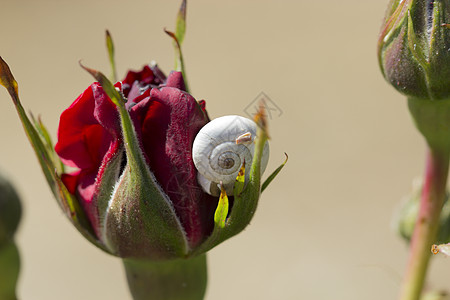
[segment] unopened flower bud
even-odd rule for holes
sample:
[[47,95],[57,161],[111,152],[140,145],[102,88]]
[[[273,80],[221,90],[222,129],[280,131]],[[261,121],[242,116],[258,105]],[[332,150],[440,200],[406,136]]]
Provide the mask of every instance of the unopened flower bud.
[[[414,232],[414,228],[416,224],[420,206],[420,202],[423,186],[422,180],[416,179],[413,183],[411,194],[406,196],[396,217],[394,226],[395,226],[398,233],[405,241],[409,242]],[[450,207],[449,194],[447,193],[440,217],[439,234],[437,240],[438,243],[450,243]]]
[[385,77],[397,90],[408,96],[437,100],[450,98],[450,30],[448,26],[450,22],[450,1],[420,0],[391,0],[386,15],[379,39],[378,46],[378,56],[381,69]]
[[21,216],[21,205],[20,200],[15,190],[9,181],[0,173],[0,299],[5,300],[16,300],[16,289],[20,268],[20,259],[17,247],[13,238],[18,226]]
[[0,246],[7,242],[11,240],[18,226],[21,216],[21,206],[19,198],[15,190],[9,181],[5,177],[0,174]]

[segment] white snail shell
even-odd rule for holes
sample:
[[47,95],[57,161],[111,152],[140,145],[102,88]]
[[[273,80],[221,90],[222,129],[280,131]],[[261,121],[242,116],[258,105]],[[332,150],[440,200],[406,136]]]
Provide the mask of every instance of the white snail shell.
[[[247,118],[235,115],[230,115],[217,118],[208,123],[200,130],[195,139],[193,145],[193,161],[198,171],[198,181],[205,192],[214,196],[220,195],[220,190],[219,185],[221,181],[224,188],[228,195],[233,195],[233,189],[236,178],[244,160],[246,165],[246,183],[248,180],[248,176],[253,157],[257,127],[256,123]],[[269,147],[266,141],[263,152],[261,163],[261,175],[267,166],[269,155]]]

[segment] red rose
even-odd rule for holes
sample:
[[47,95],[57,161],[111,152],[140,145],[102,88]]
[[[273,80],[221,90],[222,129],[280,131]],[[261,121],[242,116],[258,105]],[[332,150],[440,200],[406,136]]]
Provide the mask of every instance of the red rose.
[[[126,104],[135,128],[141,149],[150,170],[154,175],[159,185],[171,201],[177,216],[186,234],[189,247],[193,248],[204,240],[213,229],[213,216],[218,200],[203,192],[197,182],[197,172],[192,160],[192,143],[197,133],[208,121],[205,111],[192,96],[183,91],[184,83],[180,72],[172,72],[167,79],[154,73],[148,66],[140,72],[129,72],[123,82],[115,85],[128,99]],[[116,106],[105,93],[99,83],[94,83],[76,99],[74,103],[61,114],[58,134],[58,140],[55,150],[67,166],[78,168],[75,172],[63,175],[62,179],[71,194],[76,195],[99,239],[104,239],[106,226],[103,222],[108,204],[101,195],[105,183],[110,185],[110,180],[103,179],[114,173],[114,179],[118,180],[126,162],[121,134],[120,121]]]

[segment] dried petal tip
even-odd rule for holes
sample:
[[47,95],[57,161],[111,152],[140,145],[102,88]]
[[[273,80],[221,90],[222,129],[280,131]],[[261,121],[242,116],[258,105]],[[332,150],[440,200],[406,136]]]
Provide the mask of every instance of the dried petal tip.
[[82,68],[92,75],[97,81],[99,79],[96,77],[98,77],[100,72],[94,69],[87,67],[82,64],[82,60],[79,60],[79,64],[81,68]]
[[262,99],[259,105],[258,110],[255,115],[254,118],[255,123],[259,126],[267,137],[268,138],[269,138],[268,131],[268,126],[266,110],[265,108],[266,106],[264,99],[263,101]]
[[11,72],[9,67],[7,63],[3,60],[1,56],[0,57],[0,85],[4,86],[8,91],[12,98],[15,104],[17,104],[18,100],[18,85],[14,77]]

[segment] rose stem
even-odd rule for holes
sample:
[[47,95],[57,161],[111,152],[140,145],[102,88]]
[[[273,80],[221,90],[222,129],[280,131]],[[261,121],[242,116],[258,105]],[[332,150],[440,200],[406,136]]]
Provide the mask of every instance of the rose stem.
[[431,148],[428,150],[424,183],[421,198],[419,214],[416,223],[411,243],[409,261],[403,283],[400,296],[400,300],[419,300],[423,286],[431,253],[431,247],[436,241],[439,228],[439,220],[441,211],[445,197],[449,163],[449,153],[448,149],[436,149]]

